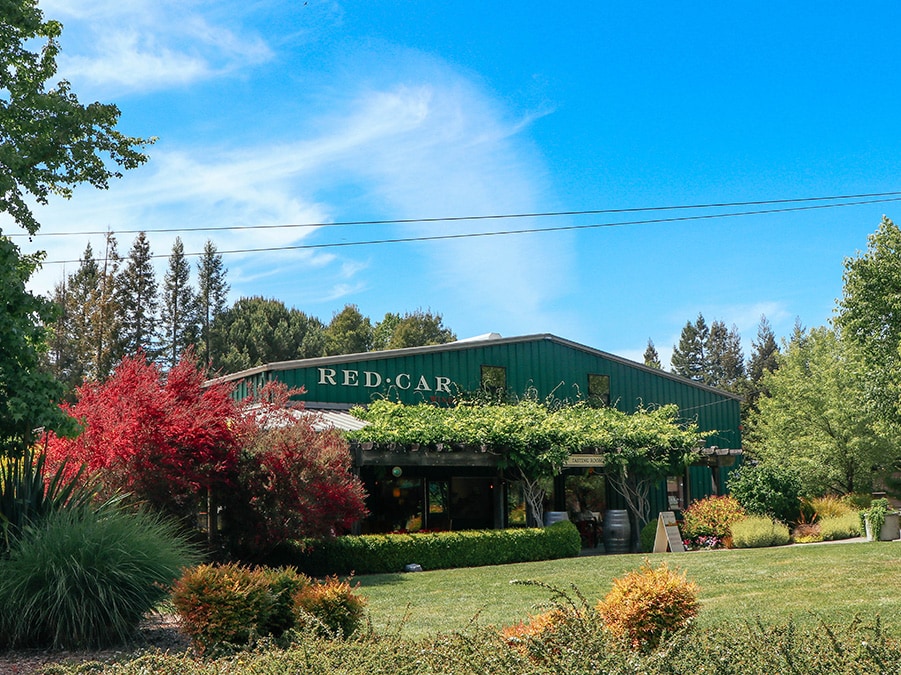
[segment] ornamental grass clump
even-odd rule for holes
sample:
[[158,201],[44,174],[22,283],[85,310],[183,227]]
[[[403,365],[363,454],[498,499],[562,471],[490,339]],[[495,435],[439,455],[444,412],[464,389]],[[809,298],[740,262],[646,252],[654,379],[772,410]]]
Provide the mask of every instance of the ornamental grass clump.
[[755,548],[786,545],[791,542],[789,528],[781,522],[767,516],[756,515],[747,517],[735,523],[732,527],[733,544],[735,548]]
[[183,567],[196,561],[197,553],[168,521],[149,514],[124,510],[114,505],[107,505],[98,511],[88,506],[68,508],[50,514],[34,524],[26,526],[12,544],[7,557],[0,560],[0,644],[11,647],[96,648],[125,643],[135,634],[142,618],[167,596],[169,587]]
[[820,533],[824,541],[832,541],[852,538],[862,536],[863,531],[858,513],[855,511],[851,511],[841,516],[824,517],[819,521]]
[[665,635],[674,633],[689,626],[699,609],[697,584],[686,579],[685,574],[670,570],[665,562],[654,569],[646,559],[640,569],[614,581],[612,589],[596,608],[604,623],[605,629],[615,640],[625,642],[633,649],[642,651],[653,650],[659,646]]

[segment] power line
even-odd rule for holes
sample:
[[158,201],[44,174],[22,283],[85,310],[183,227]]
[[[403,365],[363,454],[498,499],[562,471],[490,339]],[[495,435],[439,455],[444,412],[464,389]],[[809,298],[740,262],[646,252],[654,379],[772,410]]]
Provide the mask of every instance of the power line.
[[[685,210],[699,210],[717,208],[732,208],[786,204],[875,198],[873,201],[859,203],[877,203],[885,201],[898,201],[890,198],[901,196],[901,191],[768,200],[705,203],[699,204],[566,211],[442,217],[349,221],[263,225],[212,226],[192,228],[179,227],[136,230],[119,230],[115,234],[164,233],[184,233],[226,231],[312,228],[452,222],[573,216],[604,215]],[[96,231],[64,232],[38,232],[33,235],[22,233],[9,234],[8,237],[58,237],[107,235],[109,230]]]
[[[901,196],[834,204],[825,204],[686,216],[614,222],[556,226],[552,227],[436,235],[429,235],[345,242],[335,242],[316,244],[289,245],[258,248],[223,250],[217,252],[222,255],[307,250],[386,244],[409,243],[487,237],[581,230],[694,221],[807,211],[901,201]],[[79,259],[63,260],[45,261],[43,265],[79,263]],[[201,252],[184,253],[185,257],[197,257],[204,254]],[[803,202],[816,201],[830,198],[810,198],[793,202]],[[774,200],[766,203],[792,203],[792,200]],[[150,258],[168,258],[169,254],[155,254]],[[881,193],[887,195],[901,195],[901,193]],[[391,223],[424,221],[390,221]],[[475,216],[465,219],[487,218]]]

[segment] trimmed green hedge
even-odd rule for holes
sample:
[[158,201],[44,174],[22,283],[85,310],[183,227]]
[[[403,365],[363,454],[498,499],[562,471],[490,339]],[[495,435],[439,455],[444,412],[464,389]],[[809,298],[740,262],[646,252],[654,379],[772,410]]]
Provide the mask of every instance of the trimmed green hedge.
[[395,573],[403,571],[407,564],[419,564],[423,570],[430,570],[527,562],[577,556],[582,548],[578,529],[570,521],[562,521],[543,528],[462,531],[426,533],[346,536],[336,538],[301,542],[280,549],[271,562],[283,565],[291,565],[310,575]]

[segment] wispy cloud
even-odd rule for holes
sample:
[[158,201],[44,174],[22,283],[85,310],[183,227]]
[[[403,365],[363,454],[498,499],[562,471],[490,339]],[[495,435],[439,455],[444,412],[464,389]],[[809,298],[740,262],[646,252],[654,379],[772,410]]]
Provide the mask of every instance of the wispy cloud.
[[[544,200],[546,180],[539,154],[529,145],[527,131],[544,112],[508,110],[491,92],[438,59],[413,51],[391,48],[382,59],[358,54],[338,69],[344,78],[303,93],[309,105],[280,108],[280,125],[266,124],[264,109],[253,126],[270,134],[243,135],[244,121],[216,147],[165,139],[151,150],[152,161],[101,193],[82,188],[71,202],[55,202],[39,211],[45,232],[152,230],[163,227],[254,226],[258,229],[210,233],[181,232],[187,251],[199,251],[208,237],[222,250],[277,248],[317,242],[434,234],[465,233],[530,225],[527,221],[393,226],[376,234],[307,228],[259,229],[262,225],[329,222],[366,217],[411,218],[534,211]],[[392,284],[393,312],[422,306],[463,308],[448,323],[516,333],[536,324],[554,323],[554,302],[570,278],[568,239],[534,236],[477,238],[432,244],[311,250],[274,254],[239,254],[226,258],[234,294],[276,295],[289,303],[314,298],[321,303],[357,302],[358,295]],[[133,1],[84,3],[53,0],[45,5],[75,22],[84,41],[67,58],[63,67],[102,87],[151,91],[175,87],[270,57],[266,41],[251,30],[200,13],[201,5]],[[73,260],[84,248],[86,237],[64,240],[41,237],[33,244],[47,250],[49,260]],[[44,293],[63,275],[60,266],[48,265],[34,284]],[[154,253],[167,254],[175,234],[150,234]],[[120,235],[120,253],[126,253],[131,242]],[[296,119],[285,119],[289,109],[303,109]]]
[[60,76],[115,96],[125,93],[159,91],[174,86],[179,87],[260,64],[272,58],[273,52],[262,37],[251,30],[229,24],[222,13],[215,17],[199,14],[198,6],[190,2],[139,0],[80,2],[76,0],[50,0],[41,3],[46,15],[62,19],[67,28],[63,34],[64,50],[59,59]]

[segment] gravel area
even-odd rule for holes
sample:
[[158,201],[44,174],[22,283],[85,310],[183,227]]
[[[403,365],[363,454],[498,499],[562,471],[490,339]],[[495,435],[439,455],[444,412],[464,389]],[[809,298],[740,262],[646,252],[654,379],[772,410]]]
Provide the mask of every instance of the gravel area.
[[133,644],[109,649],[89,651],[59,650],[41,650],[37,649],[0,651],[0,675],[32,675],[40,672],[45,666],[53,664],[75,664],[87,661],[113,661],[123,659],[142,650],[153,649],[175,653],[183,653],[191,648],[190,640],[180,628],[176,618],[172,615],[153,614],[148,616],[142,623]]

